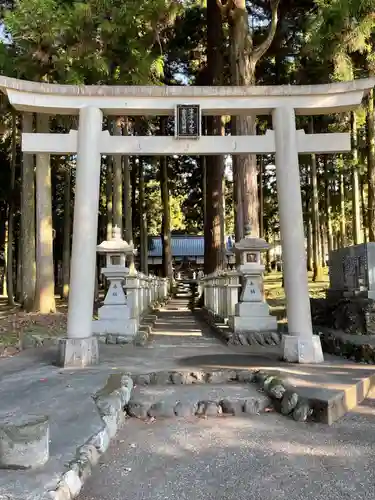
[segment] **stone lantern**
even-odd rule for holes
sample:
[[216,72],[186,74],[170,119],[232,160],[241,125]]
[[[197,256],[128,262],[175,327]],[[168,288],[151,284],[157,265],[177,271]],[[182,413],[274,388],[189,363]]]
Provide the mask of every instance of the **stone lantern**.
[[133,246],[122,239],[121,234],[121,230],[116,226],[113,230],[113,236],[111,240],[105,241],[97,246],[97,253],[106,255],[106,267],[102,268],[101,273],[109,280],[109,287],[104,301],[104,305],[98,310],[98,320],[93,320],[93,333],[102,336],[109,334],[122,337],[122,342],[129,341],[133,338],[136,333],[137,327],[135,320],[131,319],[131,313],[123,287],[124,281],[129,274],[129,268],[126,266],[127,260],[134,252]]
[[251,236],[251,230],[248,230],[246,236],[233,246],[235,253],[239,255],[240,263],[238,269],[243,278],[243,284],[240,299],[235,308],[235,315],[229,318],[229,324],[233,331],[240,333],[277,331],[277,319],[269,314],[269,308],[264,297],[263,274],[265,268],[261,262],[261,252],[265,251],[269,249],[269,244],[262,238]]

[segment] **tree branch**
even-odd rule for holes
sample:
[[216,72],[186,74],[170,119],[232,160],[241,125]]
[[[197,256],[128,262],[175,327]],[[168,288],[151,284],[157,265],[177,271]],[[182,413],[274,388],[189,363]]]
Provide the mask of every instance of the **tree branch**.
[[223,4],[222,0],[216,0],[216,3],[220,11],[223,18],[225,19],[228,15],[230,11],[232,2],[229,0],[228,0]]
[[281,0],[270,0],[272,16],[267,37],[261,44],[252,51],[251,57],[254,63],[260,60],[262,56],[266,53],[270,46],[274,38],[276,32],[278,20],[278,7]]

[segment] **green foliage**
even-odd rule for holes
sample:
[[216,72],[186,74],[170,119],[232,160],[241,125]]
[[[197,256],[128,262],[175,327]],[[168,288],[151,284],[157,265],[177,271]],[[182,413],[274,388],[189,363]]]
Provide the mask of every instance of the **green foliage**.
[[13,50],[14,64],[18,77],[61,83],[123,83],[127,84],[156,83],[163,75],[163,49],[160,43],[160,35],[171,23],[181,7],[179,2],[172,0],[94,0],[72,2],[59,0],[18,0],[13,11],[8,11],[5,16],[5,26],[13,44],[8,49]]
[[[309,36],[310,45],[327,59],[331,59],[334,64],[334,71],[333,78],[341,80],[347,80],[364,73],[364,69],[373,74],[375,60],[374,56],[375,2],[371,0],[317,0],[318,11],[311,25]],[[359,54],[364,56],[367,67],[355,68],[354,57]]]

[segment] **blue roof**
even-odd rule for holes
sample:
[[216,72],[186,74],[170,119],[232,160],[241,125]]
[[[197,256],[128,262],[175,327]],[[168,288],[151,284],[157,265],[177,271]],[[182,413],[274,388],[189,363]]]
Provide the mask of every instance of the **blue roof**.
[[[172,256],[175,257],[204,257],[204,236],[177,235],[179,236],[171,236]],[[151,238],[151,245],[148,254],[149,257],[162,257],[162,241],[161,237],[156,236]],[[232,237],[227,237],[227,251],[231,252],[233,244]]]

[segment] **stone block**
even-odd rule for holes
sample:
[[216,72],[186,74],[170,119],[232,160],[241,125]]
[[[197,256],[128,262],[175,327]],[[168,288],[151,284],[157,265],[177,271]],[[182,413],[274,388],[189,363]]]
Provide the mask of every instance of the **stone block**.
[[236,380],[237,375],[236,371],[232,370],[218,370],[211,372],[207,373],[207,378],[206,382],[208,383],[217,384],[223,384]]
[[288,362],[297,363],[322,363],[324,360],[320,338],[317,334],[311,337],[307,337],[288,335],[283,335],[282,341],[283,359]]
[[62,367],[81,368],[92,365],[98,364],[99,360],[99,354],[98,339],[95,337],[89,337],[85,338],[70,338],[60,339],[57,364]]
[[136,319],[132,318],[124,320],[122,319],[107,318],[103,319],[93,320],[92,325],[92,331],[94,335],[114,334],[115,335],[128,336],[132,339],[136,335],[138,328],[138,324]]
[[69,489],[72,498],[75,498],[80,493],[82,486],[82,482],[78,475],[77,471],[75,470],[70,470],[64,474],[61,483],[66,485]]
[[92,467],[96,466],[99,461],[100,456],[98,451],[96,447],[92,444],[87,444],[82,446],[79,450],[79,458],[82,460],[86,460],[90,463]]
[[219,405],[214,401],[200,401],[198,404],[197,410],[196,414],[199,416],[217,416],[222,414],[222,409],[220,405]]
[[229,319],[229,325],[234,332],[244,333],[249,332],[256,332],[277,331],[277,318],[273,316],[269,315],[267,316],[234,316]]
[[130,416],[137,418],[143,419],[147,418],[148,414],[148,410],[150,409],[152,403],[148,401],[142,401],[130,400],[127,406],[127,411]]
[[175,417],[175,404],[172,402],[160,401],[153,404],[148,411],[148,416],[158,418],[168,418]]
[[107,426],[105,424],[103,428],[103,429],[96,434],[92,439],[89,444],[93,444],[100,454],[106,453],[105,452],[109,446],[110,440]]
[[130,318],[130,308],[126,305],[104,305],[103,307],[99,308],[98,313],[99,319],[104,319],[126,321]]
[[197,411],[197,404],[192,402],[184,402],[178,401],[174,408],[175,415],[178,417],[190,417],[195,415]]
[[269,305],[265,302],[238,302],[235,306],[235,316],[260,316],[260,317],[269,315]]
[[49,460],[49,426],[48,417],[44,416],[39,417],[26,415],[20,418],[16,418],[0,424],[0,468],[21,469],[25,469],[37,467],[44,465]]
[[244,413],[245,399],[228,398],[221,401],[220,400],[220,405],[224,414],[229,414],[234,416],[238,416]]

